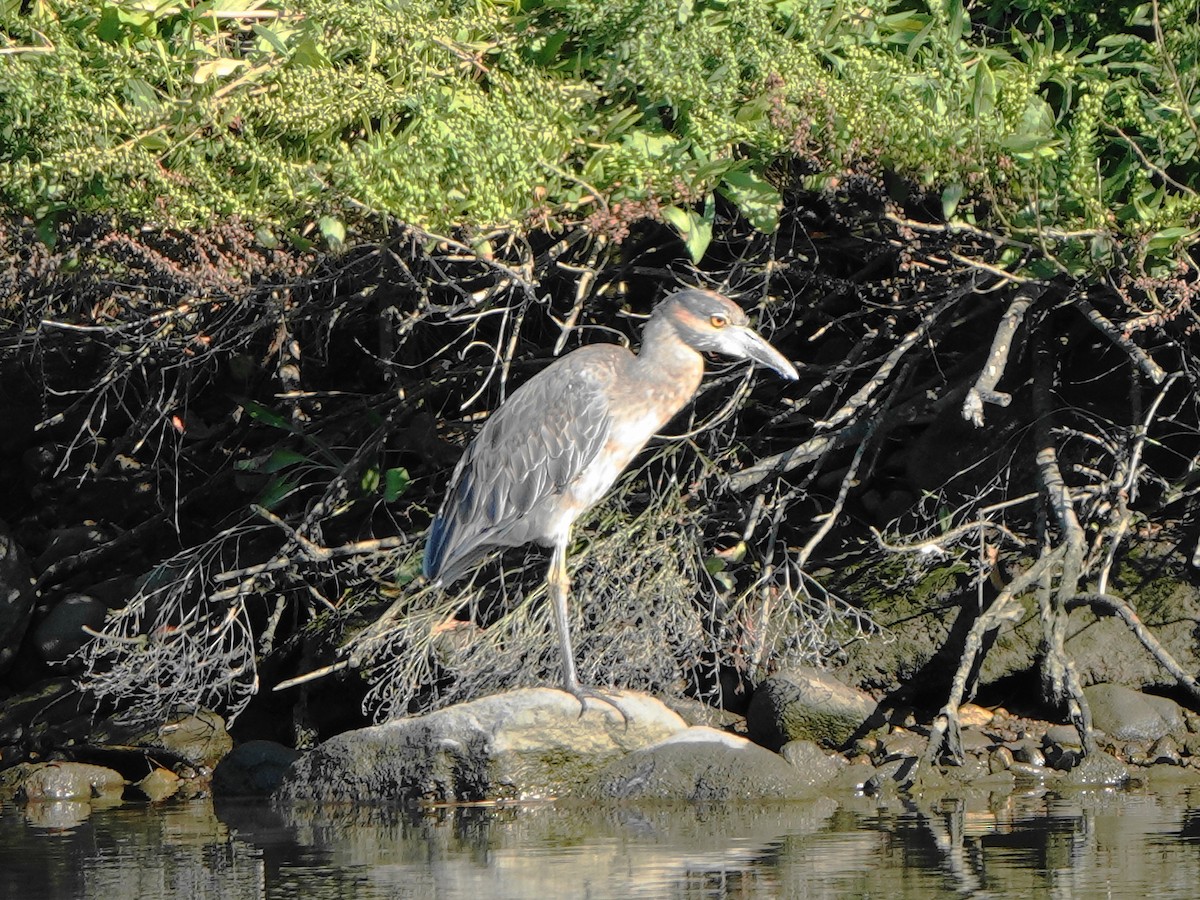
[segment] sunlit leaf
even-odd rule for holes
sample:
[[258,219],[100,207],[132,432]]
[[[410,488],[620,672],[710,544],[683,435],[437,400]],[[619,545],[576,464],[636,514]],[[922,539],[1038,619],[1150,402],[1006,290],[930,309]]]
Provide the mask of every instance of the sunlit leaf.
[[712,214],[700,215],[690,208],[683,208],[676,206],[663,208],[662,213],[665,220],[675,227],[693,260],[697,262],[702,258],[712,239],[712,227],[713,219]]
[[385,502],[391,503],[400,497],[409,487],[410,477],[406,468],[390,468],[385,472],[384,490],[383,495]]
[[734,171],[727,173],[719,189],[729,199],[758,231],[769,234],[774,232],[778,226],[780,213],[782,208],[782,197],[774,187],[754,173],[747,171]]

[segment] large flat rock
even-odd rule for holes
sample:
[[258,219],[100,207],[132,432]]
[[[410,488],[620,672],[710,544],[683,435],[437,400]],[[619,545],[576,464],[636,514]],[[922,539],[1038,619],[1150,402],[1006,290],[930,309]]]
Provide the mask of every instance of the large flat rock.
[[681,801],[694,802],[773,801],[811,798],[819,792],[819,785],[782,757],[744,738],[704,726],[695,726],[612,762],[578,790],[578,796],[588,799],[606,801]]
[[609,693],[626,717],[608,704],[590,698],[582,709],[576,697],[553,688],[532,688],[496,695],[417,717],[400,719],[336,736],[293,763],[275,794],[279,799],[327,802],[464,802],[548,799],[563,794],[609,761],[687,729],[683,720],[659,701],[647,695],[629,692]]

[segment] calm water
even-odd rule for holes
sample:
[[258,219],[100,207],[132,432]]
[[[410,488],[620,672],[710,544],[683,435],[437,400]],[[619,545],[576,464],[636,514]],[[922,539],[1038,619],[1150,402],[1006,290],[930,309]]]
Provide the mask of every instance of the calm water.
[[699,807],[608,810],[550,808],[441,810],[425,815],[369,808],[273,810],[266,805],[191,803],[96,810],[85,820],[69,826],[71,809],[0,807],[0,897],[9,898],[338,898],[608,898],[670,897],[925,898],[934,896],[1195,898],[1200,895],[1200,786],[1117,792],[1036,793],[921,802],[851,798],[775,808]]

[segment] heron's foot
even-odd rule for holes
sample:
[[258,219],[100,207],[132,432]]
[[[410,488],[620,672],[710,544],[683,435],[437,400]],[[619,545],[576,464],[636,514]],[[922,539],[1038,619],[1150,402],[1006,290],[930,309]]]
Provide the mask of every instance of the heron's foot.
[[581,685],[576,681],[563,683],[562,689],[571,694],[579,701],[581,706],[580,713],[581,719],[587,708],[587,700],[591,700],[608,705],[620,715],[626,728],[629,724],[629,716],[614,698],[608,694],[597,689]]

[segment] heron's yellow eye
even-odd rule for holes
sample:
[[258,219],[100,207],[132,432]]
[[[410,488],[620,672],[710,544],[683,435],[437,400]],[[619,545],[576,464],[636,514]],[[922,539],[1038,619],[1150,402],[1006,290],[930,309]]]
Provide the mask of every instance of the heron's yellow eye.
[[719,314],[715,314],[710,317],[710,323],[714,328],[718,329],[726,327],[730,322],[726,316]]

